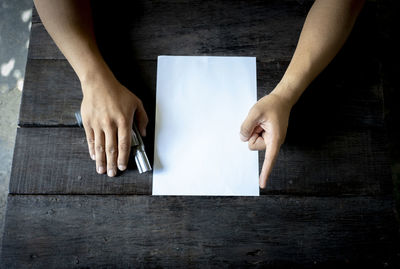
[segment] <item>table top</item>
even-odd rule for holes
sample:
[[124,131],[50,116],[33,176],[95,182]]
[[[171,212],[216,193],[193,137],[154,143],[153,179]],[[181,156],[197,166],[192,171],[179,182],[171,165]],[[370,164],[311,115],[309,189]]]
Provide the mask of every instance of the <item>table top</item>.
[[[133,161],[128,166],[128,170],[114,178],[98,175],[88,153],[84,132],[76,123],[73,113],[79,109],[82,96],[79,82],[71,67],[47,34],[35,10],[33,14],[30,45],[13,162],[2,252],[2,265],[6,267],[58,267],[112,266],[123,267],[138,265],[163,266],[275,265],[280,268],[289,265],[307,266],[334,262],[338,264],[392,264],[400,260],[398,225],[393,210],[392,184],[383,114],[383,103],[378,38],[376,2],[367,2],[349,39],[337,57],[310,86],[292,110],[287,137],[268,182],[260,197],[163,197],[151,196],[152,173],[138,174]],[[270,92],[281,78],[292,56],[311,1],[206,1],[194,0],[158,1],[131,1],[113,6],[105,1],[93,1],[94,18],[96,35],[102,54],[119,80],[142,99],[150,120],[145,144],[151,163],[153,155],[157,55],[257,56],[257,81],[259,98]],[[260,164],[265,156],[260,151]]]

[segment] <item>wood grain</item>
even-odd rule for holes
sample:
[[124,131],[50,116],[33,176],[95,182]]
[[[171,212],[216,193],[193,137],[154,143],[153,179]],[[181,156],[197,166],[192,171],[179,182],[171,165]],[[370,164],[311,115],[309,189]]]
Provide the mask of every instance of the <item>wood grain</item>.
[[[297,38],[312,1],[263,1],[259,0],[247,1],[216,1],[190,0],[186,1],[118,1],[119,4],[111,5],[106,1],[92,1],[96,35],[99,44],[103,51],[118,53],[114,48],[129,48],[129,52],[135,54],[140,59],[155,60],[158,55],[163,54],[196,55],[234,55],[257,56],[267,60],[289,60],[297,42]],[[29,57],[37,59],[60,59],[64,58],[55,45],[47,35],[43,26],[34,11],[34,23],[32,29]]]
[[[19,121],[19,126],[77,126],[74,113],[80,110],[82,96],[81,85],[77,77],[69,63],[65,60],[36,60],[28,59],[25,79],[24,90],[21,102]],[[120,67],[116,75],[120,81],[137,95],[143,102],[149,116],[154,119],[155,107],[156,62],[142,61]]]
[[[304,20],[313,1],[263,1],[259,0],[243,1],[180,0],[176,1],[159,1],[119,1],[117,5],[109,5],[108,1],[92,1],[93,13],[97,40],[105,58],[109,61],[121,58],[134,58],[143,60],[156,60],[158,55],[214,55],[255,56],[262,62],[277,61],[289,61],[294,51]],[[376,14],[376,3],[371,1],[366,3],[354,27],[349,43],[354,43],[354,48],[368,58],[372,56],[371,48],[375,48],[379,41],[377,37]],[[34,8],[33,13],[29,54],[28,58],[37,59],[65,59],[47,33]]]
[[[262,193],[267,194],[275,193],[292,194],[330,195],[367,194],[386,194],[392,192],[391,178],[385,137],[383,132],[369,130],[347,131],[336,131],[326,136],[321,136],[319,140],[310,140],[300,139],[286,143],[282,148],[266,188]],[[138,174],[134,162],[129,165],[130,169],[115,178],[109,178],[105,175],[98,175],[95,170],[95,164],[89,157],[83,129],[77,128],[18,128],[10,186],[10,193],[19,194],[151,194],[152,178],[152,173]],[[145,139],[146,149],[152,164],[153,159],[154,137],[150,135]],[[262,152],[259,156],[260,170],[264,156]]]
[[19,126],[40,125],[76,125],[74,113],[80,110],[80,104],[82,100],[82,94],[79,81],[72,68],[66,60],[61,61],[57,60],[28,60],[25,77],[23,94],[22,94],[19,119]]
[[[152,178],[150,173],[139,174],[134,163],[134,156],[131,156],[127,171],[121,176],[110,178],[106,175],[98,175],[95,169],[95,162],[89,158],[87,144],[83,129],[77,128],[21,128],[17,130],[18,136],[18,144],[15,149],[13,169],[10,184],[10,193],[26,194],[27,193],[38,194],[42,193],[47,194],[51,193],[72,194],[91,194],[95,193],[102,194],[151,194]],[[149,158],[153,159],[153,150],[152,145],[145,148],[149,154]],[[146,146],[150,144],[145,139]]]
[[[300,100],[292,110],[290,123],[291,127],[300,126],[313,131],[316,135],[319,129],[329,130],[333,128],[360,127],[383,127],[383,104],[382,89],[380,85],[378,61],[373,63],[362,61],[356,64],[352,64],[356,59],[347,59],[339,56],[309,87]],[[81,87],[77,77],[66,60],[37,60],[29,59],[28,61],[19,119],[19,126],[76,126],[74,112],[79,110],[82,98]],[[113,65],[114,72],[119,80],[143,101],[150,120],[154,122],[156,87],[156,61],[132,61]],[[272,91],[282,76],[289,62],[257,62],[258,99]]]
[[250,197],[172,197],[137,196],[17,196],[9,195],[1,264],[5,268],[76,268],[109,267],[116,268],[139,267],[218,267],[269,266],[273,268],[289,268],[342,265],[367,265],[377,268],[399,264],[399,238],[392,210],[393,204],[391,197],[353,197],[341,198],[274,196]]
[[[83,129],[76,128],[74,112],[79,110],[82,95],[79,82],[72,69],[45,30],[35,9],[33,11],[31,36],[25,82],[14,154],[0,268],[40,268],[215,267],[323,268],[332,267],[400,267],[400,240],[393,207],[392,186],[383,116],[382,78],[380,73],[375,2],[367,2],[348,41],[337,57],[310,86],[292,111],[287,137],[265,190],[260,197],[217,197],[151,196],[152,173],[140,175],[131,162],[128,170],[115,178],[96,174],[94,162],[89,158]],[[120,1],[112,5],[107,1],[92,1],[96,35],[103,56],[118,79],[143,100],[150,119],[145,145],[151,161],[153,157],[156,60],[157,55],[228,55],[257,57],[258,98],[268,94],[280,80],[292,55],[303,23],[312,1],[246,1],[159,0],[155,1]],[[260,164],[264,156],[260,153]]]
[[[185,48],[197,55],[251,55],[257,56],[258,98],[268,94],[280,80],[288,64],[292,51],[294,37],[306,15],[310,2],[284,1],[214,1],[182,0],[178,1],[146,1],[110,6],[107,2],[95,1],[93,5],[97,37],[104,56],[118,79],[142,99],[150,119],[147,142],[150,155],[153,147],[156,73],[156,56],[160,54],[185,54]],[[312,84],[292,110],[286,142],[268,186],[269,192],[326,194],[361,193],[387,193],[390,179],[385,151],[386,139],[383,128],[383,109],[382,86],[379,71],[379,60],[376,48],[375,4],[367,3],[348,42],[332,63]],[[74,112],[79,109],[82,96],[78,79],[71,68],[51,42],[35,12],[30,50],[19,122],[20,127],[66,127],[76,126]],[[104,183],[91,187],[92,182],[85,184],[75,182],[77,177],[99,178],[91,169],[85,151],[85,143],[81,141],[79,150],[59,146],[66,142],[78,145],[76,139],[83,139],[83,130],[64,129],[60,130],[50,129],[19,131],[17,152],[21,157],[25,151],[32,152],[31,156],[46,156],[50,152],[56,155],[59,148],[69,153],[43,165],[47,168],[39,173],[14,167],[13,174],[18,178],[11,183],[11,191],[17,193],[103,193],[149,193],[149,178],[139,180],[136,187],[127,187],[123,184],[116,188]],[[57,162],[57,167],[65,167],[74,154],[78,156],[66,171],[53,167]],[[54,184],[54,175],[67,179]],[[32,168],[41,166],[33,157]],[[39,136],[47,136],[49,140],[40,141]],[[277,35],[273,40],[267,36],[272,33]],[[43,148],[33,145],[36,140]],[[198,36],[206,38],[200,41]],[[59,135],[64,133],[72,136]]]
[[[202,1],[196,0],[160,1],[132,1],[110,6],[107,1],[93,1],[93,6],[98,43],[106,60],[119,80],[134,92],[143,98],[150,114],[154,114],[156,75],[156,56],[163,54],[194,55],[240,55],[257,57],[258,96],[260,98],[271,91],[280,80],[292,55],[300,28],[310,5],[311,1],[225,1]],[[322,125],[323,129],[336,128],[345,125],[353,127],[360,126],[383,127],[383,104],[382,81],[380,76],[376,19],[376,4],[368,2],[363,9],[349,39],[337,57],[308,89],[292,112],[291,126],[300,126],[318,132],[317,125]],[[64,58],[52,42],[35,14],[30,46],[30,59],[28,63],[20,116],[20,126],[55,126],[70,126],[75,124],[74,113],[80,106],[81,95],[77,78],[68,64],[60,60]]]

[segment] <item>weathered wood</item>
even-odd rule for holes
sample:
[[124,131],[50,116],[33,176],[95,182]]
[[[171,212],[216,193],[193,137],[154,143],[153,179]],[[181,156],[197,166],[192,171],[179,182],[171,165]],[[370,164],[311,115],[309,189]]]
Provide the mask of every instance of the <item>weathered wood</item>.
[[72,68],[66,60],[61,61],[57,60],[29,60],[26,69],[24,88],[21,100],[19,122],[19,126],[34,125],[76,125],[74,113],[80,110],[80,104],[82,100],[82,94],[79,81]]
[[[183,0],[181,1],[132,1],[110,6],[108,2],[94,1],[93,6],[98,42],[107,61],[120,81],[136,93],[143,94],[149,112],[154,113],[156,72],[156,63],[152,61],[142,61],[139,59],[155,59],[159,54],[202,55],[236,55],[256,56],[258,61],[258,94],[259,98],[272,90],[282,76],[291,57],[300,28],[311,1],[306,1],[301,4],[296,1],[213,1]],[[377,57],[377,31],[375,23],[376,5],[367,2],[347,43],[334,61],[307,90],[293,110],[290,127],[299,126],[306,127],[313,134],[317,134],[320,128],[327,129],[345,125],[353,127],[379,126],[383,128],[383,107],[382,82],[379,76],[379,61]],[[20,125],[75,125],[73,113],[79,108],[81,96],[77,79],[69,65],[61,61],[43,61],[29,60],[20,116]],[[40,23],[35,18],[30,45],[30,57],[37,59],[64,59]],[[65,77],[57,76],[61,72]]]
[[[98,43],[106,59],[110,61],[119,57],[153,60],[159,55],[165,54],[172,55],[214,55],[255,56],[261,61],[287,61],[291,59],[299,34],[307,13],[313,1],[263,1],[259,0],[245,1],[222,1],[184,0],[180,1],[121,1],[115,5],[110,5],[108,1],[92,1],[94,21]],[[354,48],[364,56],[372,57],[370,48],[375,48],[378,42],[376,28],[376,3],[368,2],[362,10],[352,34],[353,38]],[[38,59],[65,59],[43,27],[35,9],[33,13],[29,54],[29,58]]]
[[[266,189],[261,197],[169,197],[151,196],[151,173],[139,175],[131,162],[128,171],[115,178],[97,175],[94,164],[89,158],[83,129],[71,128],[75,123],[74,112],[79,109],[82,96],[79,82],[71,68],[45,31],[34,9],[32,21],[32,32],[20,118],[11,178],[0,268],[143,267],[269,267],[273,268],[331,266],[400,267],[400,251],[398,227],[393,211],[392,186],[383,124],[382,89],[376,45],[375,3],[368,2],[364,9],[348,42],[338,56],[309,88],[292,111],[286,143],[282,148]],[[96,33],[102,53],[118,79],[144,101],[150,120],[146,144],[149,157],[153,160],[155,82],[156,78],[156,56],[162,54],[185,55],[212,55],[257,56],[258,98],[271,91],[283,74],[294,50],[301,27],[312,1],[241,1],[159,0],[155,1],[122,1],[112,6],[108,1],[93,1]],[[145,194],[132,196],[114,195],[43,195],[39,194]],[[298,197],[271,194],[289,194],[316,195]]]
[[32,24],[41,23],[41,20],[39,15],[36,9],[35,5],[33,5],[32,10],[32,16],[31,20]]
[[271,266],[275,268],[322,266],[327,265],[356,265],[365,264],[378,267],[399,265],[399,240],[395,219],[392,211],[393,203],[391,197],[361,197],[331,198],[276,196],[248,197],[175,197],[129,196],[24,196],[9,196],[1,261],[4,268],[78,268],[107,267],[117,268],[138,267],[184,267]]
[[[239,1],[217,1],[192,0],[188,1],[120,1],[119,4],[110,5],[108,1],[92,1],[95,25],[97,38],[102,50],[118,54],[115,48],[130,48],[123,53],[133,53],[141,59],[155,60],[158,55],[163,54],[196,55],[234,55],[255,56],[268,60],[289,60],[295,48],[299,34],[311,1]],[[48,36],[38,18],[34,16],[34,23],[32,29],[29,57],[37,59],[60,59],[64,57]]]
[[[352,127],[383,127],[383,104],[382,91],[378,74],[378,63],[353,62],[358,58],[343,59],[345,57],[339,57],[312,83],[293,110],[291,116],[291,128],[298,126],[302,128],[306,127],[313,134],[318,134],[321,129],[325,129]],[[28,62],[19,120],[19,126],[70,126],[77,124],[73,113],[79,109],[82,97],[79,81],[69,64],[64,60],[37,60],[29,59]],[[119,65],[115,65],[114,71],[119,80],[143,100],[147,112],[151,121],[154,121],[156,86],[156,61],[133,61]],[[271,91],[279,81],[287,66],[288,62],[257,62],[258,99]]]
[[[273,193],[327,195],[364,194],[374,194],[391,193],[391,178],[384,133],[370,130],[360,130],[356,131],[337,131],[321,136],[319,140],[298,139],[283,146],[266,188],[263,194]],[[95,164],[89,157],[83,128],[19,128],[17,134],[9,193],[19,194],[151,194],[152,173],[138,174],[134,162],[130,165],[131,169],[115,178],[109,178],[105,175],[98,175],[95,170]],[[152,163],[153,157],[154,137],[150,134],[145,141],[147,152]],[[264,154],[260,153],[260,170],[262,165]]]
[[[349,40],[339,55],[309,88],[292,111],[286,144],[278,161],[275,171],[277,178],[288,171],[299,171],[277,183],[272,174],[269,191],[304,193],[374,193],[387,192],[389,170],[385,163],[385,137],[382,132],[383,122],[383,104],[378,61],[374,50],[376,43],[374,20],[375,8],[370,2],[364,9]],[[111,6],[106,2],[94,1],[94,14],[98,40],[104,55],[119,80],[138,95],[143,100],[150,119],[148,140],[151,152],[154,123],[154,113],[156,70],[156,62],[137,59],[153,59],[158,55],[170,50],[177,54],[188,47],[198,55],[203,53],[202,48],[206,48],[209,55],[217,54],[254,55],[258,57],[258,98],[272,90],[282,76],[292,52],[286,47],[281,51],[282,46],[272,43],[273,47],[265,48],[266,37],[273,31],[277,33],[276,40],[287,40],[278,34],[290,36],[290,40],[296,40],[289,24],[301,25],[310,2],[300,4],[295,1],[258,1],[236,2],[184,0],[180,1],[145,1]],[[80,84],[66,60],[41,60],[29,59],[20,116],[20,126],[75,126],[74,112],[79,109],[81,97]],[[32,33],[31,52],[39,52],[51,43],[36,15]],[[17,181],[12,190],[23,193],[48,191]],[[44,144],[48,148],[59,141],[49,132],[73,132],[69,130],[51,130],[40,130],[53,138]],[[312,180],[307,170],[314,166],[320,167]],[[49,192],[65,193],[66,186],[58,186]],[[44,173],[34,177],[39,179],[54,180],[49,174]],[[207,46],[200,42],[196,36],[206,37]],[[21,140],[21,153],[29,146]],[[44,154],[45,150],[34,148],[32,152]],[[330,172],[334,167],[346,175]],[[300,178],[307,178],[305,183],[296,185]],[[239,41],[247,46],[230,46]],[[53,48],[48,55],[56,55],[58,50]],[[325,180],[324,187],[318,189],[321,179]],[[355,164],[356,170],[350,169],[350,164]],[[14,188],[22,183],[24,188]],[[334,166],[331,154],[336,159]],[[19,178],[24,174],[15,173]],[[44,52],[40,57],[46,57]]]
[[[24,88],[21,104],[19,122],[19,126],[75,126],[77,125],[74,113],[80,110],[82,95],[81,86],[77,77],[69,63],[65,60],[34,60],[28,59]],[[153,61],[141,61],[139,62],[133,62],[117,71],[116,75],[124,85],[125,85],[141,98],[147,111],[149,117],[153,120],[155,111],[156,63]]]
[[[55,193],[78,194],[151,194],[152,178],[151,173],[138,174],[133,156],[130,157],[129,169],[120,176],[114,178],[110,178],[105,175],[98,175],[95,169],[95,162],[90,159],[88,153],[87,145],[83,129],[77,128],[21,128],[17,130],[18,136],[18,140],[14,156],[12,173],[10,183],[10,193],[16,193],[23,194],[27,193],[38,194],[42,193],[47,194]],[[150,159],[153,160],[153,144],[148,142],[145,137],[146,149]]]

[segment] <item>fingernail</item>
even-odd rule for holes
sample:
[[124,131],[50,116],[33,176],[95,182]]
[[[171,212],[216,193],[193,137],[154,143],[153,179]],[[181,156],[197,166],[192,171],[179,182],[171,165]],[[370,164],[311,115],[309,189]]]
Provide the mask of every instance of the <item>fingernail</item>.
[[146,136],[146,129],[143,129],[142,132],[142,136]]
[[93,160],[95,160],[95,155],[93,153],[91,156],[92,161]]
[[114,168],[113,170],[112,168],[108,170],[108,175],[109,177],[113,177],[115,175]]
[[103,166],[99,166],[98,169],[98,173],[100,173],[101,174],[105,172],[105,170]]
[[126,166],[121,164],[119,166],[118,164],[118,169],[122,171],[124,171],[126,168]]

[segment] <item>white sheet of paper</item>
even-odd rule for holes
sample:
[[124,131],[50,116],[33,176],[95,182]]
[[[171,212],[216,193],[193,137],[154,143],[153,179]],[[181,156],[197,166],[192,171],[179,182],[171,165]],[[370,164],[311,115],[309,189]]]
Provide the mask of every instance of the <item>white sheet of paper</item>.
[[218,57],[196,56],[159,56],[157,70],[156,114],[153,183],[153,195],[238,195],[259,196],[258,173],[258,152],[248,150],[247,143],[241,141],[239,137],[240,126],[252,106],[257,100],[256,71],[256,57]]

